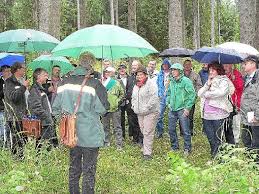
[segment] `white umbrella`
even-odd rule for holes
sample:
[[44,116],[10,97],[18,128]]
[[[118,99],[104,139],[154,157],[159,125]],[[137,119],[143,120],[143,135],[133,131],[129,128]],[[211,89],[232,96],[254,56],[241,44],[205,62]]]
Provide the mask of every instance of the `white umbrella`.
[[244,58],[248,56],[249,55],[254,55],[259,56],[259,54],[258,50],[257,50],[253,47],[247,44],[236,42],[227,42],[222,44],[221,44],[216,47],[218,47],[228,49],[233,49],[235,50],[243,56]]

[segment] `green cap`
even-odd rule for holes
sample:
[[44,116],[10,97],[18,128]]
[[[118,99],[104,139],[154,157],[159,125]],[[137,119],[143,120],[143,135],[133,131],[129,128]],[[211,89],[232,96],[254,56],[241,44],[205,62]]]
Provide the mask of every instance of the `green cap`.
[[178,63],[175,63],[171,65],[170,69],[179,69],[177,70],[183,71],[183,66],[182,65]]

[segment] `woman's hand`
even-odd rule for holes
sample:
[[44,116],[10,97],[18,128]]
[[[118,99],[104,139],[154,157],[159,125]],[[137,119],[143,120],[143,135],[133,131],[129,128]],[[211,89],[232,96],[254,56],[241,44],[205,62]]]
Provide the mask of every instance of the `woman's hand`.
[[211,86],[213,78],[211,75],[209,75],[207,83],[208,86]]

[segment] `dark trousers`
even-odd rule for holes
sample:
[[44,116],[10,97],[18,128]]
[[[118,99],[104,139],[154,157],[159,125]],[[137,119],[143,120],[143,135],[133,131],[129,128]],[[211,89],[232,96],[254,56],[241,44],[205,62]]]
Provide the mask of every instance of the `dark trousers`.
[[143,136],[140,130],[139,124],[138,122],[138,118],[137,116],[131,108],[131,104],[128,104],[127,107],[127,112],[129,128],[129,136],[132,131],[133,141],[133,142],[140,143],[144,142],[143,141]]
[[233,116],[235,115],[230,114],[230,115],[226,120],[224,128],[225,137],[226,141],[226,143],[233,144],[235,144],[235,141],[233,131]]
[[[57,146],[56,137],[57,139],[56,135],[55,130],[52,126],[43,126],[42,129],[40,138],[36,140],[36,148],[41,148],[44,141],[48,141],[50,145],[55,147]],[[52,147],[48,147],[49,150]]]
[[244,125],[244,130],[243,128],[241,137],[243,142],[245,146],[246,147],[250,149],[259,149],[259,126],[248,126]]
[[[126,106],[122,106],[120,107],[121,111],[121,121],[122,135],[125,140],[125,135],[126,137],[125,132],[125,124],[126,110]],[[132,136],[132,132],[131,135],[129,131],[129,136]]]
[[22,128],[22,122],[20,121],[7,121],[6,124],[7,128],[6,126],[7,146],[8,144],[11,148],[11,152],[15,155],[16,155],[21,158],[22,156],[23,158],[24,147],[27,141],[27,137],[24,134]]
[[[99,148],[96,148],[80,147],[77,146],[71,149],[70,150],[70,158],[69,179],[69,190],[70,194],[92,194],[96,191],[94,191],[95,187],[95,180],[96,168],[98,153]],[[82,173],[82,192],[80,192],[79,183],[80,177]]]
[[218,152],[218,150],[220,146],[222,143],[222,132],[224,129],[224,119],[216,120],[210,120],[204,119],[204,124],[205,132],[207,136],[210,145],[211,151],[211,156],[214,157],[215,157]]
[[[195,105],[193,105],[189,113],[189,119],[190,123],[189,121],[190,125],[189,124],[190,127],[190,131],[192,136],[193,135],[194,121],[194,115],[195,109]],[[180,133],[182,136],[183,134],[182,127],[179,121]]]

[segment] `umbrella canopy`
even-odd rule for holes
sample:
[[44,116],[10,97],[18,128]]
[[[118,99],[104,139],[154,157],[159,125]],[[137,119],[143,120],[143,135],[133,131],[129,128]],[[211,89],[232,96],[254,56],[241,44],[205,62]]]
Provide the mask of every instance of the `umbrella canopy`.
[[231,49],[216,48],[208,47],[202,47],[196,51],[192,57],[195,60],[201,63],[208,63],[217,62],[220,64],[237,64],[242,62],[244,57],[244,56],[236,52],[235,50]]
[[0,51],[11,52],[24,52],[22,53],[28,52],[49,51],[51,51],[60,41],[48,34],[43,32],[30,29],[19,29],[15,30],[11,30],[0,33]]
[[135,33],[126,29],[117,26],[111,25],[95,25],[95,26],[82,29],[75,32],[70,35],[63,40],[52,52],[54,56],[67,56],[77,58],[83,53],[87,51],[93,54],[97,58],[117,59],[121,58],[134,57],[143,57],[151,53],[157,53],[158,51],[150,44],[144,39]]
[[235,42],[228,42],[221,44],[216,47],[227,49],[233,49],[237,52],[244,56],[245,57],[247,57],[249,55],[255,55],[259,56],[259,52],[253,47],[247,44]]
[[168,48],[170,49],[166,49],[158,55],[161,57],[189,57],[193,55],[194,53],[194,51],[190,49],[182,48]]
[[0,53],[0,66],[6,65],[10,66],[14,64],[16,62],[24,63],[25,61],[25,57],[23,55],[12,53]]
[[61,69],[61,74],[63,75],[73,70],[74,68],[74,67],[69,61],[69,60],[64,57],[56,57],[48,55],[41,55],[41,56],[35,59],[35,60],[28,64],[28,68],[30,68],[34,71],[37,68],[42,68],[46,70],[50,74],[51,74],[53,66],[58,65]]

